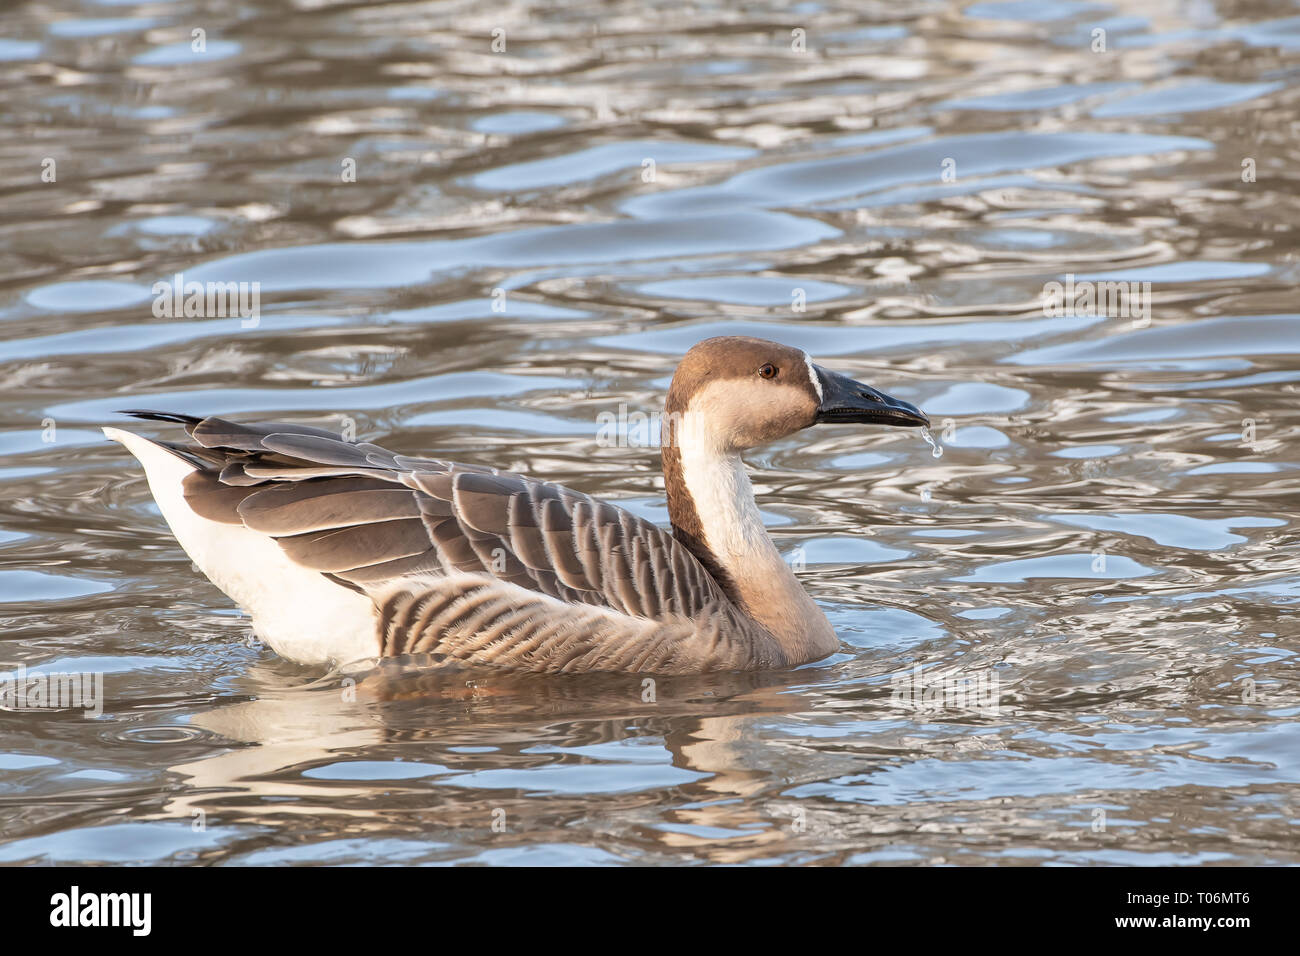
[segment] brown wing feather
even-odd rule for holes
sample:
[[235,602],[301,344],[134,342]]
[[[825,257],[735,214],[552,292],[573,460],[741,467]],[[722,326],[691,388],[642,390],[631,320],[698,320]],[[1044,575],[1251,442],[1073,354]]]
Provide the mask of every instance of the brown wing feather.
[[[214,464],[186,480],[185,498],[198,513],[245,525],[275,538],[290,558],[375,595],[392,592],[393,583],[453,575],[483,575],[549,597],[649,620],[703,619],[729,606],[719,586],[693,555],[666,531],[617,507],[560,486],[486,468],[394,454],[373,444],[348,442],[321,429],[287,424],[242,424],[216,418],[155,415],[162,420],[183,421],[200,448],[193,453]],[[584,660],[581,640],[542,635],[535,626],[517,622],[512,631],[536,655],[544,644],[549,665]],[[454,629],[464,622],[442,618],[459,610],[429,606],[418,615]],[[403,625],[391,633],[419,634],[406,608]]]

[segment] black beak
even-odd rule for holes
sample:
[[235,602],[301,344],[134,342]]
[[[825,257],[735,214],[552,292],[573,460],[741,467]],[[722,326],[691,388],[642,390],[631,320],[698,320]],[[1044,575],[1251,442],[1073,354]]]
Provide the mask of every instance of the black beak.
[[816,423],[873,423],[903,427],[929,426],[930,422],[927,416],[912,404],[892,397],[848,377],[813,365],[814,371],[821,385],[821,401],[816,414]]

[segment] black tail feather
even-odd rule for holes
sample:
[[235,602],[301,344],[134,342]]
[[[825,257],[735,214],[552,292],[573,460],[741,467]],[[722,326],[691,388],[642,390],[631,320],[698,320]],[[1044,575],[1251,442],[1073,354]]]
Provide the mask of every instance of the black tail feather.
[[192,426],[197,425],[203,418],[176,413],[164,412],[142,409],[125,409],[116,411],[117,414],[126,414],[140,419],[169,422]]

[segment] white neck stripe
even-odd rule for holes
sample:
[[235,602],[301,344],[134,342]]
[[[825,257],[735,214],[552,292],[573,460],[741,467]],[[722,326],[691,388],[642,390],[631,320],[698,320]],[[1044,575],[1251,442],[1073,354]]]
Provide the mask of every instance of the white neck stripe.
[[819,404],[824,401],[824,395],[822,385],[818,375],[810,357],[804,352],[804,358],[809,374],[811,382],[819,400]]

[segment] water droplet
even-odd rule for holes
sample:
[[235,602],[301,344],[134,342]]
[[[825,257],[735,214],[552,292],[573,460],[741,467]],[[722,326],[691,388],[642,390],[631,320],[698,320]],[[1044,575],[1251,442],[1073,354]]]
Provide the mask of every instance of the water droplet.
[[931,448],[932,455],[935,459],[941,457],[943,453],[943,448],[937,441],[926,426],[921,426],[920,433],[923,438]]
[[202,739],[206,735],[202,729],[185,726],[142,726],[122,729],[108,734],[111,738],[125,742],[163,745],[188,742]]

